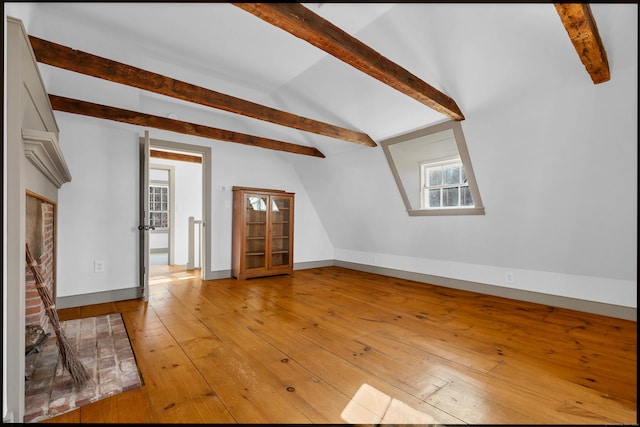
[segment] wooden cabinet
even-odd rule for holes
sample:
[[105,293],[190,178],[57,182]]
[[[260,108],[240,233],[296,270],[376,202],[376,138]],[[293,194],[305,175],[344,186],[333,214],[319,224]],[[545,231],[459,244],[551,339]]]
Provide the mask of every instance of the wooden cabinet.
[[240,280],[249,278],[292,273],[293,267],[294,194],[278,190],[241,187],[233,187],[233,195],[232,276]]

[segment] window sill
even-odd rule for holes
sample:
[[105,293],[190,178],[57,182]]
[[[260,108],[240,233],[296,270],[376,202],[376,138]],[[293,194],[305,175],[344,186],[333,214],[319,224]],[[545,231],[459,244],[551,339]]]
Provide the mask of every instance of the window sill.
[[433,209],[427,209],[411,210],[407,211],[410,216],[439,216],[462,215],[484,215],[485,211],[484,207],[476,207],[472,208],[455,208]]

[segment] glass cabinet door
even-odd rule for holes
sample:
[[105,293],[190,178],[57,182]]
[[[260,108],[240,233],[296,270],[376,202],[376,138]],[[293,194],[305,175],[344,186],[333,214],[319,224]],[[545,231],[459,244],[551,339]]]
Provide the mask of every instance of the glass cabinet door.
[[245,237],[246,241],[245,266],[248,269],[266,268],[267,259],[266,255],[267,217],[268,196],[248,195],[245,196],[246,224]]
[[275,267],[288,265],[290,261],[290,231],[291,199],[287,197],[272,196],[271,201],[271,263],[271,267]]

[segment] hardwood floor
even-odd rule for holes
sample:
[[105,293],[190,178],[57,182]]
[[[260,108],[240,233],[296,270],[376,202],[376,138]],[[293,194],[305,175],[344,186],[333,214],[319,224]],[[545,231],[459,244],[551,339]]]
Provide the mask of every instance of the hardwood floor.
[[59,310],[60,320],[122,312],[145,385],[83,407],[47,422],[81,423],[335,423],[370,424],[384,423],[461,424],[637,424],[637,341],[636,322],[504,299],[334,267],[294,271],[292,275],[239,281],[232,279],[202,281],[181,270],[156,266],[148,303],[138,300]]

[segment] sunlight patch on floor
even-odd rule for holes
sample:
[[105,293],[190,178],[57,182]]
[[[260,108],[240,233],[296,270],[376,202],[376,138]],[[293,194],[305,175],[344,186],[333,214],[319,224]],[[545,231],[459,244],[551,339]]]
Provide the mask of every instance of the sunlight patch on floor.
[[186,272],[182,272],[180,273],[173,273],[171,276],[175,278],[177,278],[181,280],[190,279],[192,279],[198,277],[193,273]]
[[342,419],[351,424],[413,424],[432,425],[437,424],[434,418],[411,407],[403,402],[388,395],[365,383],[359,389],[340,415]]
[[194,270],[167,272],[154,272],[154,267],[151,270],[151,276],[149,279],[149,283],[150,285],[166,283],[172,282],[178,280],[185,280],[194,279],[199,277],[199,270]]
[[149,279],[149,284],[151,285],[165,283],[172,282],[170,281],[174,280],[169,277],[165,276],[157,276]]

